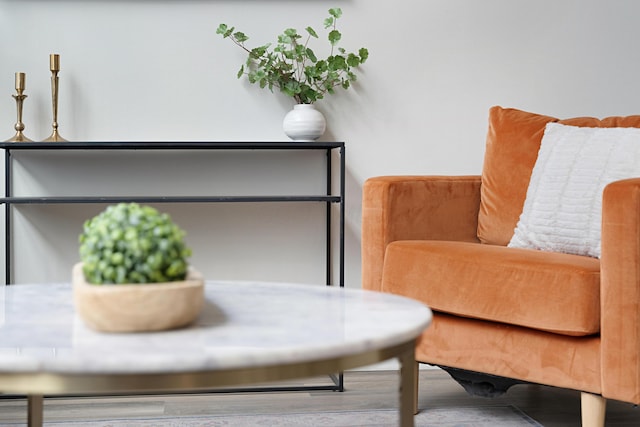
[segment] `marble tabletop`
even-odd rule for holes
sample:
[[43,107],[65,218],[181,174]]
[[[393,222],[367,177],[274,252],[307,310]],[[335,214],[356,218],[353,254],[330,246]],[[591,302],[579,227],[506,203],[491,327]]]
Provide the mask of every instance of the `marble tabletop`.
[[19,284],[0,287],[0,372],[31,372],[101,374],[162,373],[219,370],[302,362],[361,353],[404,343],[417,337],[431,322],[431,311],[421,303],[399,296],[355,289],[310,285],[278,283],[209,281],[205,284],[206,303],[198,319],[190,326],[179,330],[148,333],[111,334],[95,332],[87,328],[74,311],[71,284]]

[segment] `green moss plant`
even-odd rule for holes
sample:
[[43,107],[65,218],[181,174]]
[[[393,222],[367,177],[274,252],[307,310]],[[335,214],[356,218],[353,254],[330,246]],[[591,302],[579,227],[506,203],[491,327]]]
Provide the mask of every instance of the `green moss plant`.
[[108,207],[102,212],[84,223],[83,232],[79,237],[80,247],[80,256],[86,281],[92,284],[123,284],[132,283],[136,284],[178,281],[186,277],[188,266],[186,259],[191,255],[191,250],[184,243],[185,232],[176,225],[168,214],[162,213],[150,206],[142,206],[135,203],[122,203]]

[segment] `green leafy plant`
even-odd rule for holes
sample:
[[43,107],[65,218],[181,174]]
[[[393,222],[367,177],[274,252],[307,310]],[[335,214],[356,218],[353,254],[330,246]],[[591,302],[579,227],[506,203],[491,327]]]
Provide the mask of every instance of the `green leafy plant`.
[[84,222],[83,231],[79,238],[80,246],[79,250],[86,281],[93,284],[154,283],[182,280],[186,277],[188,265],[185,259],[191,255],[191,250],[185,246],[183,239],[185,234],[172,220],[168,214],[160,212],[149,206],[141,206],[135,203],[121,203],[107,207],[103,212]]
[[237,74],[238,79],[246,75],[250,83],[257,84],[262,88],[269,88],[272,92],[276,88],[300,104],[311,104],[329,94],[333,94],[338,87],[348,89],[357,78],[354,70],[367,60],[369,53],[366,48],[360,48],[357,53],[349,53],[338,45],[343,36],[335,25],[342,14],[341,8],[331,8],[329,12],[329,17],[324,20],[324,28],[328,30],[327,38],[330,44],[330,55],[325,59],[319,59],[309,45],[311,38],[319,39],[317,32],[311,27],[306,27],[306,38],[291,27],[278,36],[275,46],[270,43],[250,49],[244,44],[249,38],[246,34],[224,24],[220,24],[216,32],[224,38],[228,38],[248,53],[247,61],[241,67]]

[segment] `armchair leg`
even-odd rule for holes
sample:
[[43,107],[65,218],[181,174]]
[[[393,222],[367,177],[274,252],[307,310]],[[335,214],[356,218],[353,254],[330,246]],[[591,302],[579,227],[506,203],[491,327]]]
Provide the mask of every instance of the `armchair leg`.
[[606,399],[601,396],[585,392],[581,392],[581,403],[582,427],[604,427],[605,423],[606,405]]
[[418,408],[418,404],[419,382],[419,363],[415,362],[414,376],[413,380],[414,396],[413,407],[413,411],[414,415],[418,413],[419,412]]

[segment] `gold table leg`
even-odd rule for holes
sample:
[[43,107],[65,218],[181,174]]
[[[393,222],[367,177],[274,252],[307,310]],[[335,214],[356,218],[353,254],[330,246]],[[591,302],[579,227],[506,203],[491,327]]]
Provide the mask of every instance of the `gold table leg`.
[[28,395],[27,401],[28,407],[28,419],[27,423],[28,427],[43,427],[43,395]]
[[400,368],[400,426],[403,427],[414,427],[414,416],[417,403],[416,381],[417,377],[417,364],[415,360],[415,345],[412,345],[399,356]]

